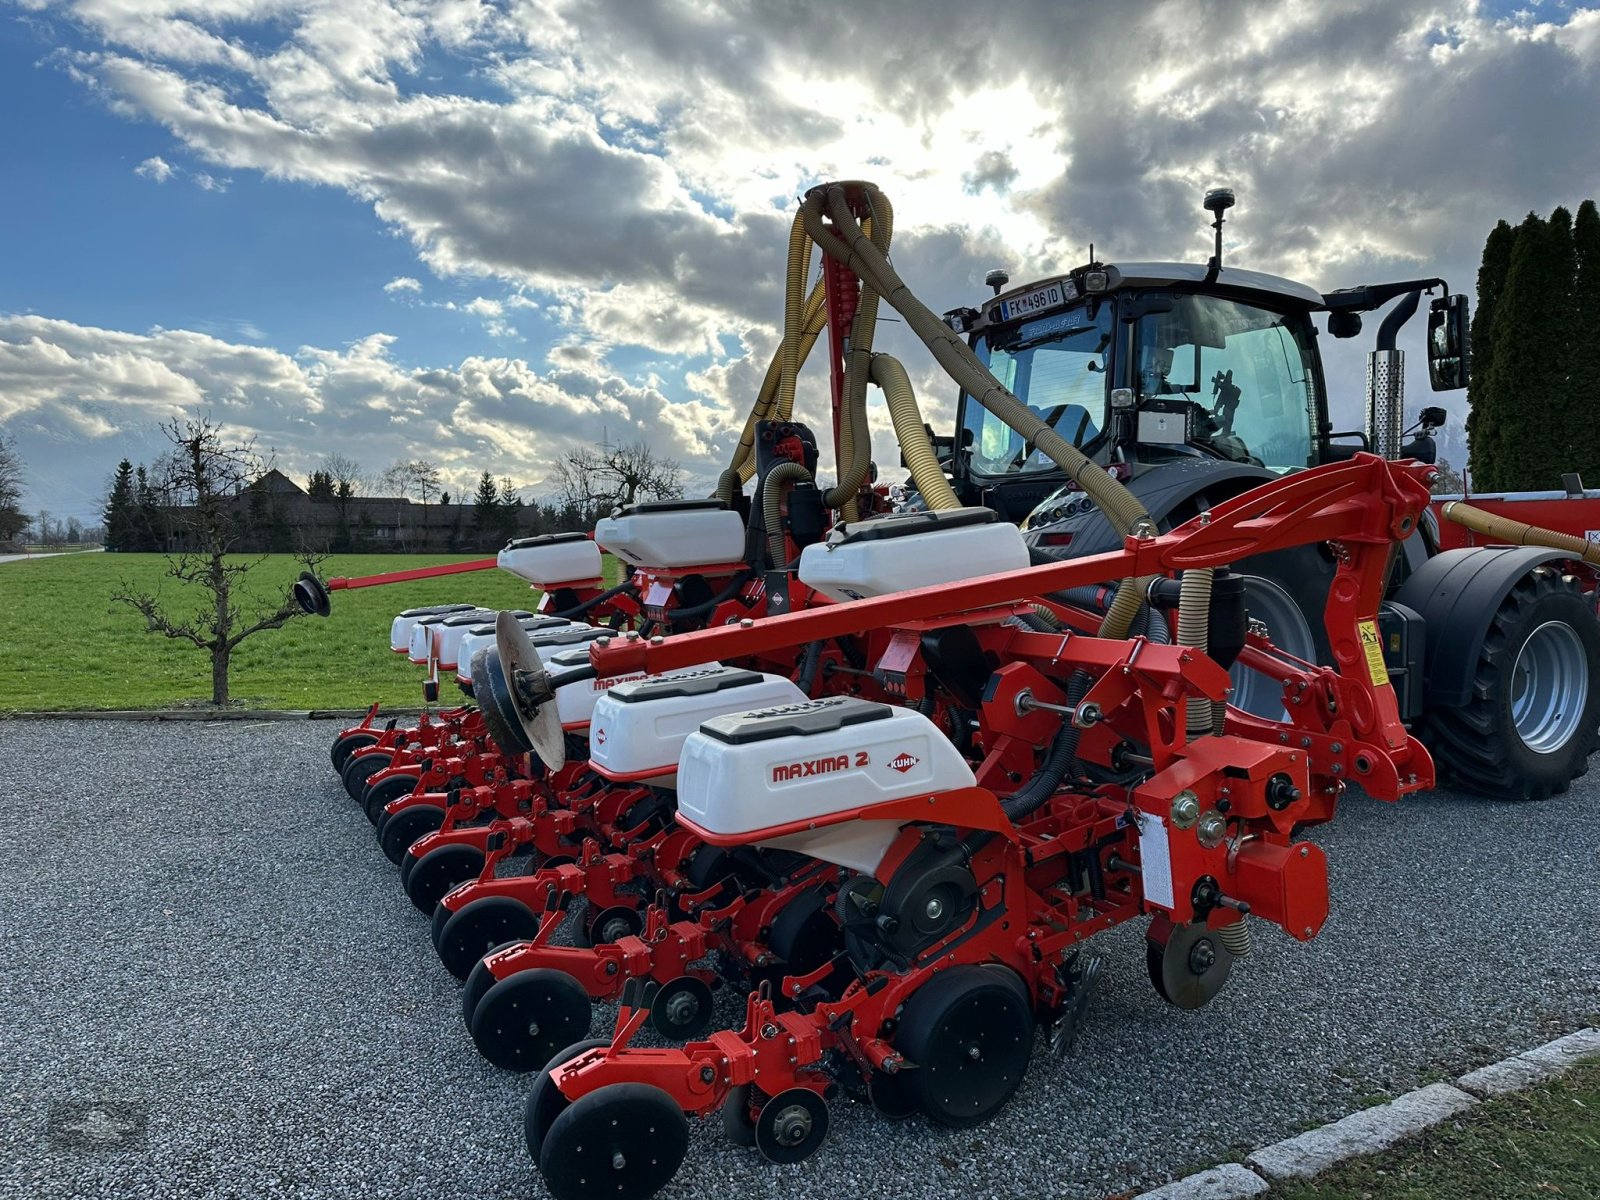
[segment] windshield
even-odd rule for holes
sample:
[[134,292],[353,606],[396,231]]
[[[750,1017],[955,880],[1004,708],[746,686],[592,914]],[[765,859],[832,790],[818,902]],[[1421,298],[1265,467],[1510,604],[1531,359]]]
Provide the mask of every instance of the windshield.
[[[1098,437],[1108,389],[1107,358],[1113,330],[1111,305],[1095,302],[1092,316],[1086,304],[996,333],[992,346],[987,336],[978,340],[973,349],[997,379],[1065,439],[1081,447]],[[991,475],[1053,470],[1056,465],[991,413],[970,399],[964,407],[964,430],[970,450],[970,466],[976,474]]]
[[1146,430],[1172,425],[1162,417],[1174,413],[1187,422],[1188,442],[1228,459],[1282,469],[1312,466],[1316,403],[1315,385],[1304,320],[1240,302],[1202,295],[1175,295],[1155,299],[1152,309],[1170,305],[1170,310],[1149,312],[1137,321],[1135,377],[1140,414],[1140,441],[1146,440]]

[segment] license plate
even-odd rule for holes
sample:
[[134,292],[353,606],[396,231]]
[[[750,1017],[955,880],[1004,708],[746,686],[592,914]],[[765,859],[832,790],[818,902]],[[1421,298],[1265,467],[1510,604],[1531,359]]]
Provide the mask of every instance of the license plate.
[[1034,288],[999,304],[999,320],[1006,321],[1033,315],[1061,306],[1076,298],[1076,288],[1072,283],[1059,281]]

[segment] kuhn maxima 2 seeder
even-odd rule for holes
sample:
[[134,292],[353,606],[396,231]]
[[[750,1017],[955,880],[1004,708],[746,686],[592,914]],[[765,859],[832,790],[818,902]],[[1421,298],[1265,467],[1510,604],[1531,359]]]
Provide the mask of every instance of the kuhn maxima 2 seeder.
[[[554,1195],[649,1196],[672,1176],[687,1147],[686,1116],[721,1112],[730,1131],[781,1163],[807,1157],[826,1136],[829,1102],[842,1088],[864,1096],[888,1116],[917,1112],[958,1127],[993,1116],[1023,1079],[1039,1024],[1066,1040],[1086,993],[1084,943],[1098,930],[1148,915],[1148,968],[1158,992],[1181,1008],[1206,1003],[1250,944],[1247,918],[1271,922],[1301,941],[1314,937],[1328,915],[1326,858],[1294,831],[1330,818],[1347,779],[1388,800],[1433,785],[1431,759],[1400,723],[1380,658],[1367,649],[1392,545],[1412,528],[1427,502],[1426,469],[1365,456],[1261,488],[1163,536],[1131,537],[1123,551],[666,639],[663,643],[615,641],[591,650],[595,671],[669,671],[706,655],[733,657],[881,629],[870,670],[904,705],[836,695],[714,717],[685,739],[677,767],[677,825],[707,847],[798,854],[838,870],[830,889],[839,949],[808,973],[768,980],[751,992],[744,1026],[675,1048],[637,1048],[632,1038],[660,1001],[640,980],[625,990],[614,1036],[563,1051],[538,1078],[527,1108],[527,1141]],[[1241,556],[1324,540],[1341,548],[1326,624],[1340,671],[1287,658],[1248,626],[1241,592],[1216,581]],[[896,536],[896,520],[846,527],[808,555],[861,557],[902,538],[930,554],[949,533],[935,517]],[[1225,709],[1235,657],[1281,681],[1289,717],[1276,723]],[[1173,644],[1117,630],[1142,602],[1176,608],[1179,636]],[[1064,593],[1114,581],[1124,602],[1103,615],[1060,601]],[[961,709],[975,730],[965,754],[927,714]],[[549,686],[540,673],[515,673],[524,699]],[[659,920],[640,942],[668,936]]]
[[[1544,546],[1438,552],[1425,523],[1431,467],[1331,449],[1308,314],[1324,310],[1346,337],[1363,312],[1400,294],[1405,316],[1433,280],[1322,296],[1287,280],[1221,269],[1220,226],[1211,267],[1100,264],[941,319],[916,300],[887,261],[890,206],[873,185],[850,182],[808,192],[791,237],[783,342],[714,499],[621,509],[593,534],[518,544],[524,575],[547,592],[536,614],[416,614],[432,678],[451,653],[476,704],[403,731],[369,721],[335,745],[364,790],[412,776],[371,812],[463,995],[468,1031],[491,1062],[537,1073],[524,1115],[527,1146],[555,1197],[648,1197],[672,1178],[687,1149],[687,1117],[719,1114],[729,1135],[777,1162],[802,1161],[823,1142],[837,1094],[958,1128],[992,1117],[1021,1083],[1041,1028],[1059,1050],[1069,1046],[1100,966],[1087,941],[1123,921],[1146,918],[1146,967],[1158,994],[1182,1009],[1208,1003],[1249,948],[1255,919],[1308,941],[1328,918],[1327,860],[1298,830],[1331,819],[1349,782],[1386,801],[1434,785],[1430,743],[1459,764],[1450,729],[1477,720],[1496,763],[1532,761],[1525,796],[1549,794],[1583,771],[1600,716],[1600,636],[1586,607],[1596,552],[1533,530]],[[889,302],[961,387],[962,434],[942,457],[921,422],[902,367],[871,349],[878,303]],[[816,485],[817,442],[792,415],[796,371],[824,328],[829,332],[838,484]],[[869,382],[883,389],[916,491],[900,512],[872,485],[864,399]],[[1044,490],[1004,476],[1038,463],[1065,481],[1027,537],[991,510]],[[1454,297],[1430,316],[1430,365],[1464,380],[1463,308]],[[1317,452],[1271,468],[1251,450],[1269,408],[1261,445],[1288,445],[1288,425],[1313,413]],[[1104,433],[1075,400],[1044,401],[1063,364],[1104,393]],[[718,984],[748,990],[743,1026],[708,1033]],[[1294,351],[1301,397],[1268,396],[1266,372]],[[1190,394],[1229,347],[1210,417]],[[601,586],[597,544],[630,564],[622,585]],[[620,1000],[611,1036],[590,1038],[594,1002]],[[1432,688],[1433,671],[1477,681],[1466,698]],[[823,250],[821,280],[806,297],[812,246]],[[304,602],[326,612],[327,591],[307,580]],[[973,492],[979,460],[1002,482]]]

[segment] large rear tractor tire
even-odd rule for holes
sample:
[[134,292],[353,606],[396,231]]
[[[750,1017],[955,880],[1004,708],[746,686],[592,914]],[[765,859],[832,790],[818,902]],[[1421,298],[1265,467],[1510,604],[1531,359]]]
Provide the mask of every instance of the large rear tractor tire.
[[1572,781],[1586,772],[1600,725],[1600,624],[1572,585],[1547,568],[1536,569],[1519,581],[1493,614],[1478,660],[1470,700],[1462,708],[1430,709],[1420,731],[1440,770],[1442,781],[1498,799],[1537,800],[1566,792]]

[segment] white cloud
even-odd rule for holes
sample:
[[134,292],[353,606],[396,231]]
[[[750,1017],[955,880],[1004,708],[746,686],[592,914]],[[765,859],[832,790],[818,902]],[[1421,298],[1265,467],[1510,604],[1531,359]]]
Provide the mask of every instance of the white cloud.
[[[1229,261],[1294,275],[1323,288],[1429,272],[1469,287],[1483,235],[1496,218],[1577,201],[1600,177],[1600,149],[1587,125],[1600,100],[1600,15],[1551,5],[1499,19],[1474,0],[1340,0],[1298,5],[1236,0],[1210,7],[1169,0],[1097,6],[931,0],[856,6],[638,2],[620,20],[614,7],[573,0],[373,0],[356,15],[341,0],[74,0],[61,9],[85,31],[90,48],[60,61],[113,110],[169,130],[177,150],[206,165],[213,182],[242,171],[340,189],[370,207],[436,275],[488,293],[459,305],[496,337],[515,337],[515,308],[540,309],[542,372],[515,358],[444,370],[438,388],[467,395],[459,433],[528,398],[586,415],[589,438],[628,404],[680,393],[689,441],[709,446],[752,398],[780,317],[784,250],[796,195],[821,178],[873,177],[896,203],[896,265],[935,309],[977,300],[985,267],[1008,266],[1015,280],[1082,262],[1092,241],[1103,258],[1203,258],[1209,250],[1202,190],[1226,182],[1240,195],[1228,229]],[[429,419],[414,379],[388,404],[410,433]],[[662,356],[634,379],[608,366],[622,346]],[[908,367],[943,406],[950,394],[902,337]],[[348,378],[354,350],[335,353],[329,370]],[[385,287],[392,296],[422,291],[405,275]],[[311,373],[323,351],[290,360]],[[685,379],[683,357],[711,360]]]
[[152,156],[142,161],[135,169],[135,174],[158,183],[165,183],[173,174],[173,168],[163,159],[159,156]]
[[253,435],[291,472],[303,473],[332,448],[375,465],[421,453],[440,463],[453,490],[464,488],[484,468],[540,491],[563,451],[595,441],[603,427],[614,441],[641,437],[684,464],[698,480],[712,477],[731,448],[729,416],[718,406],[699,401],[673,402],[657,389],[632,383],[596,360],[558,362],[541,371],[520,358],[472,356],[455,367],[409,369],[392,360],[393,336],[377,332],[344,348],[303,347],[293,354],[230,342],[202,332],[156,328],[142,334],[86,326],[41,316],[0,314],[0,424],[21,436],[31,469],[79,471],[99,457],[107,469],[123,451],[123,442],[176,415],[207,409],[236,433]]

